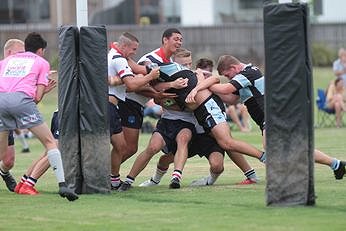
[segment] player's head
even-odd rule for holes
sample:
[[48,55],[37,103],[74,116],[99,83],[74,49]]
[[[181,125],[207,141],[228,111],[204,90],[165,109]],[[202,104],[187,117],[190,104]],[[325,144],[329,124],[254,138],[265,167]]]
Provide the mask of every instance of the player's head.
[[22,40],[16,39],[11,39],[7,40],[4,46],[4,58],[5,58],[11,55],[15,54],[19,52],[24,52],[25,50],[24,46],[24,42]]
[[119,38],[118,41],[118,47],[123,54],[125,58],[135,55],[139,46],[139,40],[132,34],[128,32],[124,32]]
[[177,49],[181,47],[183,39],[181,32],[178,29],[174,28],[170,28],[165,30],[162,36],[162,46],[168,54],[165,54],[169,56],[170,56],[175,53]]
[[46,49],[47,45],[47,41],[44,39],[43,39],[41,35],[35,32],[33,32],[28,34],[24,42],[25,44],[25,51],[28,51],[39,55],[42,56],[44,55],[44,50]]
[[212,74],[214,65],[212,60],[207,58],[202,58],[198,60],[196,64],[196,69],[198,68],[202,70],[203,70],[203,74],[206,78],[211,76]]
[[336,88],[341,89],[342,89],[344,85],[344,81],[342,77],[338,77],[334,80],[334,84]]
[[217,68],[219,74],[222,75],[223,75],[230,79],[234,77],[235,75],[239,73],[240,69],[240,61],[236,58],[230,55],[222,55],[224,56],[220,56],[218,61]]
[[344,48],[340,48],[338,52],[338,55],[342,63],[346,63],[346,49]]
[[174,62],[175,62],[189,69],[193,68],[192,67],[192,55],[191,51],[188,50],[184,48],[178,48],[174,54],[173,56]]

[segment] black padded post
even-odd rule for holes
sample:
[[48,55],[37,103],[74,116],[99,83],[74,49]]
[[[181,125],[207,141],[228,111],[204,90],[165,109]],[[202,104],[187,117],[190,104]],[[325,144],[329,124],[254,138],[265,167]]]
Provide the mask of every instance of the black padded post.
[[84,181],[83,184],[83,193],[106,193],[110,192],[110,182],[109,178],[110,170],[110,143],[108,119],[108,89],[107,54],[107,40],[105,27],[98,27],[80,27],[80,62],[79,66],[80,72],[80,105],[79,110],[80,119],[81,163]]
[[59,145],[62,155],[66,181],[72,189],[73,188],[77,193],[82,193],[82,185],[83,179],[81,165],[80,145],[79,124],[79,88],[78,65],[79,41],[79,32],[77,27],[69,26],[59,28],[59,74],[58,72],[59,80],[58,88],[59,128]]
[[309,53],[308,28],[308,9],[307,4],[289,3],[287,4],[268,4],[264,6],[264,30],[265,52],[265,83],[266,87],[265,98],[266,131],[267,173],[267,205],[315,205],[313,170],[313,153],[314,149],[313,122],[313,98],[311,65]]

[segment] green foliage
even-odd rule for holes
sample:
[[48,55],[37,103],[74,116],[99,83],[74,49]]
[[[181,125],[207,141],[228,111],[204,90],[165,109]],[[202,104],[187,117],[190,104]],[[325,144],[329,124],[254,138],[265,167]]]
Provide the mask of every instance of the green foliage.
[[332,66],[333,61],[337,59],[337,55],[336,51],[330,48],[329,48],[324,44],[319,43],[316,43],[312,44],[312,58],[313,66],[323,67]]
[[57,54],[56,54],[52,56],[50,60],[51,70],[58,70],[59,60],[59,58]]

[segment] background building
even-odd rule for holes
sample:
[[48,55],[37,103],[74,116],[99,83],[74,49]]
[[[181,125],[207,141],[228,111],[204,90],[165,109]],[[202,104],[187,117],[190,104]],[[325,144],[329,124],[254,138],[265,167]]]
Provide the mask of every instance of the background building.
[[[184,33],[184,46],[192,51],[196,59],[205,56],[216,60],[219,55],[227,52],[240,57],[245,61],[249,60],[260,66],[264,61],[263,34],[263,0],[257,0],[88,0],[88,16],[90,25],[106,25],[109,41],[113,41],[124,31],[132,32],[140,39],[141,43],[138,55],[139,56],[160,45],[162,32],[168,27],[177,27]],[[47,56],[53,64],[57,62],[58,46],[57,29],[62,25],[76,25],[76,0],[2,0],[0,6],[0,44],[2,45],[10,38],[17,38],[24,39],[28,32],[37,31],[43,34],[48,41]],[[337,49],[342,46],[346,46],[346,15],[343,11],[346,7],[346,0],[306,0],[311,6],[311,43],[328,50],[327,56],[336,56]]]

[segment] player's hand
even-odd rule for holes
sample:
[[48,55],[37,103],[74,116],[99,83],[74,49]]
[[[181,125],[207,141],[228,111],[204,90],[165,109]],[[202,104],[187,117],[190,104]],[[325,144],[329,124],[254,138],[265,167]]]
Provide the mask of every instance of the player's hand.
[[53,79],[49,79],[48,84],[49,85],[45,87],[44,92],[45,94],[49,92],[57,86],[57,81]]
[[171,88],[180,89],[187,87],[188,82],[188,78],[183,78],[181,77],[175,80],[176,81],[171,82]]
[[197,90],[196,89],[192,89],[191,91],[187,96],[185,100],[186,103],[195,103],[196,101],[195,102],[195,97],[197,93]]
[[153,80],[155,79],[158,79],[160,75],[160,68],[158,67],[153,69],[152,69],[150,73],[149,72],[149,76],[150,74]]

